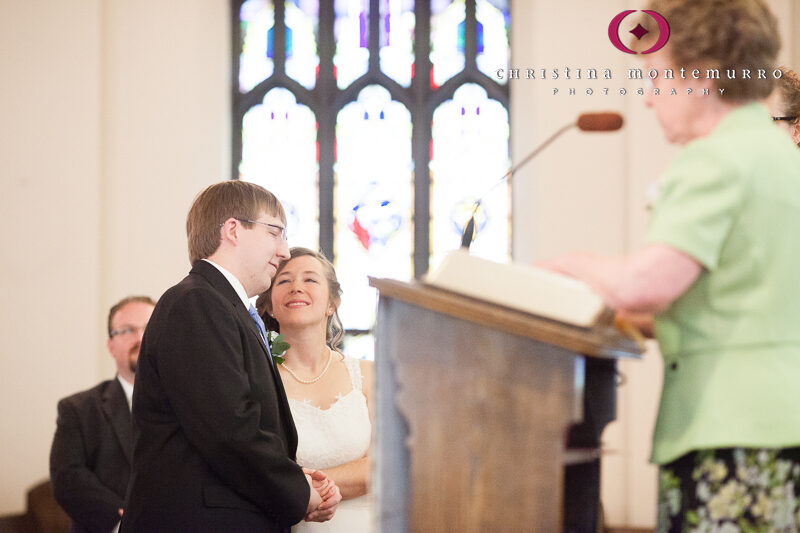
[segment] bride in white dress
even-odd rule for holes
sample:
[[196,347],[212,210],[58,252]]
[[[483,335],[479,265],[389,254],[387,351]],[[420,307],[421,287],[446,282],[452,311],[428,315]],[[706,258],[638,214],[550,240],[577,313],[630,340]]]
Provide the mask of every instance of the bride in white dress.
[[357,533],[371,531],[372,516],[370,496],[367,492],[368,458],[372,427],[368,406],[371,399],[373,363],[347,357],[337,350],[344,333],[337,312],[340,301],[341,289],[332,265],[323,255],[305,248],[291,248],[291,258],[280,265],[270,290],[258,298],[258,308],[268,326],[277,324],[290,347],[284,356],[285,360],[279,367],[298,434],[297,463],[307,468],[324,471],[340,488],[342,499],[332,519],[327,522],[301,522],[292,528],[293,532],[338,532]]

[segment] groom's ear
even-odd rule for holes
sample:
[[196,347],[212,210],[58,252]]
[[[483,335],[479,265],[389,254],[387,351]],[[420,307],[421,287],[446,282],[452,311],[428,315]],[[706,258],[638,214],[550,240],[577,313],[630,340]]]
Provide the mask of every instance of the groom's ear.
[[243,226],[239,221],[232,217],[230,217],[220,224],[220,242],[230,241],[234,241],[238,238],[239,232]]

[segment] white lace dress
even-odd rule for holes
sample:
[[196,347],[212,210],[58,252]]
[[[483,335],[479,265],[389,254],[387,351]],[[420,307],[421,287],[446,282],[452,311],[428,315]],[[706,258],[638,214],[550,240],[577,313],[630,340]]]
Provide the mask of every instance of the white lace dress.
[[[353,388],[350,392],[336,400],[328,409],[321,409],[306,402],[289,398],[289,403],[298,434],[297,462],[302,466],[323,470],[365,457],[371,441],[371,426],[366,399],[362,391],[362,376],[359,361],[345,356],[344,363],[350,375]],[[335,515],[330,521],[322,523],[302,522],[292,527],[292,532],[325,532],[358,533],[371,531],[371,494],[341,501]]]

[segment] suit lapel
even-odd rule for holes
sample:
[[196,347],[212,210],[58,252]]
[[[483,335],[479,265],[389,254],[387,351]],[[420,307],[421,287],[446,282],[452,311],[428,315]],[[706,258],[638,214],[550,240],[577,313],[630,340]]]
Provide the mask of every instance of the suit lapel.
[[272,375],[273,381],[278,393],[279,406],[283,415],[282,417],[291,458],[295,460],[296,449],[297,445],[297,434],[293,419],[284,387],[280,376],[269,349],[266,345],[259,329],[240,299],[237,294],[236,308],[236,311],[244,323],[246,323],[252,334],[258,339],[267,359],[267,365]]
[[[266,356],[270,356],[269,350],[265,343],[265,339],[263,338],[259,329],[252,317],[250,316],[249,312],[244,306],[240,299],[237,306],[235,304],[237,313],[241,319],[247,326],[252,334],[256,337],[264,351]],[[274,366],[271,363],[270,366]]]
[[240,319],[254,336],[258,341],[264,351],[265,356],[269,356],[269,351],[261,334],[258,328],[241,299],[224,275],[215,267],[206,261],[200,260],[194,263],[191,273],[198,274],[204,278],[231,303]]
[[103,411],[110,422],[116,436],[124,452],[129,464],[131,463],[133,442],[131,415],[126,397],[121,385],[117,379],[113,379],[105,389],[103,393]]
[[282,384],[282,380],[279,376],[275,384],[280,393],[281,401],[280,407],[284,414],[283,419],[286,432],[287,446],[291,460],[296,460],[296,454],[298,442],[298,437],[296,428],[286,394]]

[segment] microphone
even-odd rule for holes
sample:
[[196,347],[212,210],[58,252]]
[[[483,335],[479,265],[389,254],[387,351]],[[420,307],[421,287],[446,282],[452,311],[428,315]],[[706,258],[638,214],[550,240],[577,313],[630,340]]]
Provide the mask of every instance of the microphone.
[[594,132],[615,131],[620,129],[623,125],[623,118],[619,113],[611,112],[600,112],[596,113],[586,113],[579,115],[575,124],[581,131]]
[[463,231],[461,241],[461,247],[469,249],[475,234],[475,216],[484,197],[496,187],[510,179],[514,173],[526,164],[541,151],[566,131],[575,127],[582,131],[591,132],[603,132],[619,130],[623,125],[624,121],[621,114],[614,112],[581,113],[575,122],[563,126],[515,165],[514,165],[475,202],[472,214]]

